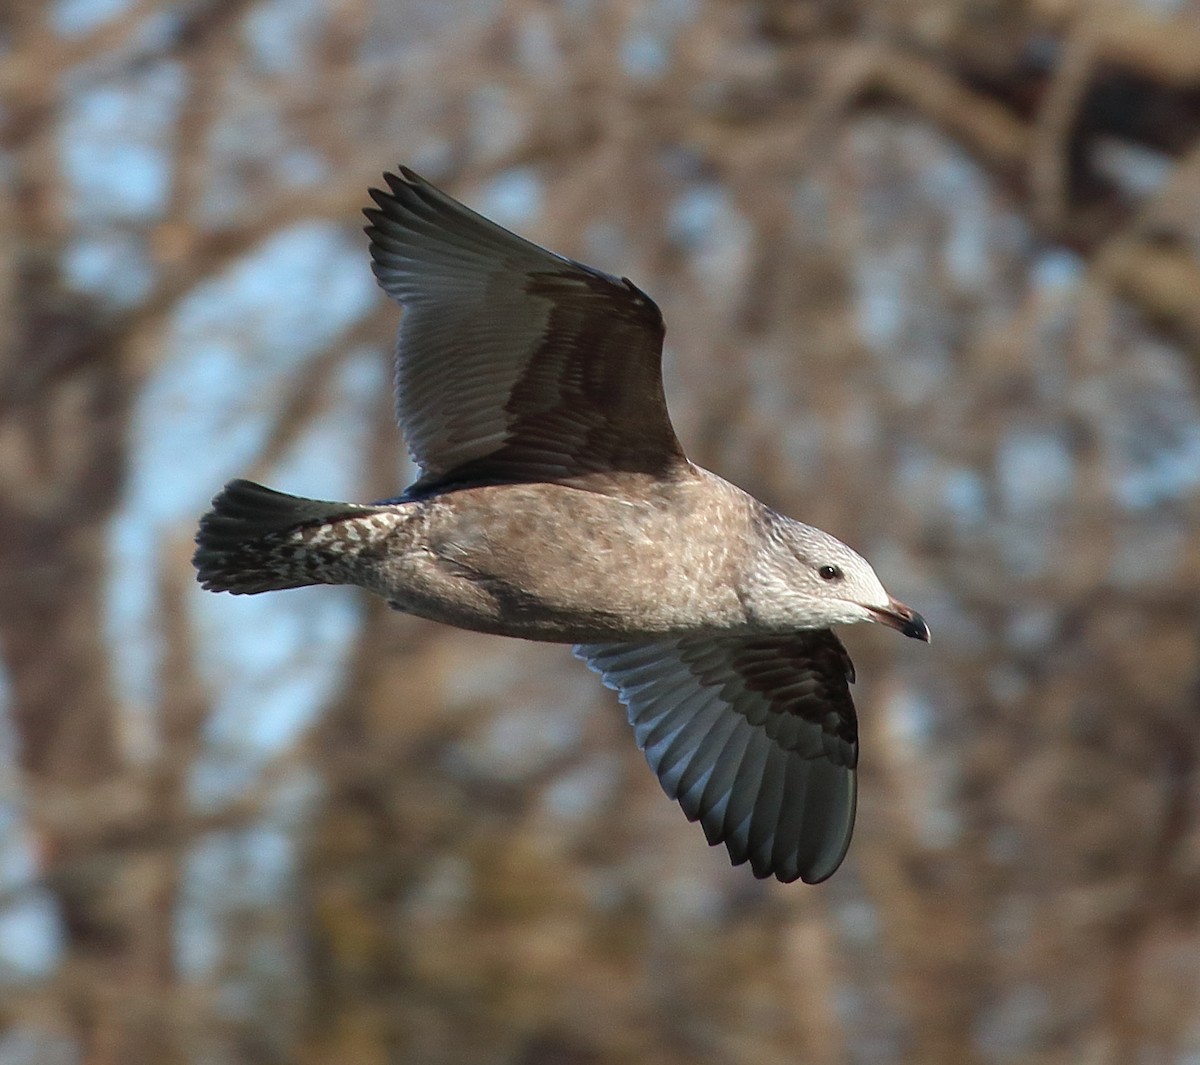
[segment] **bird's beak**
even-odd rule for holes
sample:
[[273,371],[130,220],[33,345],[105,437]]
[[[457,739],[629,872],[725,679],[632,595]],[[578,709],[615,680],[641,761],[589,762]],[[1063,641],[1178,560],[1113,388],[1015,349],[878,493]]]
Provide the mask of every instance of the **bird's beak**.
[[896,599],[889,597],[888,607],[884,608],[867,607],[874,621],[894,628],[906,636],[928,642],[930,641],[930,632],[927,624],[921,615]]

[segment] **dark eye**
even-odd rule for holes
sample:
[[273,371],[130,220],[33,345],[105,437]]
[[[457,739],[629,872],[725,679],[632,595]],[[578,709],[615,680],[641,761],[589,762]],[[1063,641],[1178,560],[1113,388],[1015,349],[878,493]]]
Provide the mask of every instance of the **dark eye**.
[[818,570],[819,576],[826,581],[833,581],[842,579],[844,575],[842,570],[838,567],[834,565],[823,565]]

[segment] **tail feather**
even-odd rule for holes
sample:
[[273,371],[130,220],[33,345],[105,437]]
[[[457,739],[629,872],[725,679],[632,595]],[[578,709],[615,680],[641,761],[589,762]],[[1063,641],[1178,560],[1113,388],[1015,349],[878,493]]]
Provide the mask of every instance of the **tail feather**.
[[353,583],[354,558],[390,530],[391,522],[381,525],[377,516],[388,513],[382,507],[314,500],[282,493],[248,480],[233,480],[212,500],[212,508],[200,521],[193,561],[200,583],[206,590],[245,594],[330,583]]

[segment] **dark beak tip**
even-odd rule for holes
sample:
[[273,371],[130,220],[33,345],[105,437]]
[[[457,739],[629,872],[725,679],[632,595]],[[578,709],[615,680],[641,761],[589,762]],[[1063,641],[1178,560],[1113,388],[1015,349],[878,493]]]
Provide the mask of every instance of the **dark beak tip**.
[[931,643],[931,634],[925,619],[918,613],[912,610],[911,615],[901,629],[902,634],[908,637],[920,640],[927,643]]
[[930,630],[923,616],[898,600],[891,599],[888,608],[875,612],[876,619],[881,621],[900,632],[902,635],[929,643],[931,639]]

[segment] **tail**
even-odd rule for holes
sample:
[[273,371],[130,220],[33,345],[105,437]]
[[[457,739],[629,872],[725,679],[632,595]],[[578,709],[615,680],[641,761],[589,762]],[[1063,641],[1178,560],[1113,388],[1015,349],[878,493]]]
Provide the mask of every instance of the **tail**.
[[212,508],[200,521],[193,561],[200,583],[206,590],[248,594],[319,584],[359,583],[354,579],[363,572],[363,553],[378,547],[395,526],[395,513],[389,508],[308,499],[279,492],[246,480],[233,480],[213,499]]

